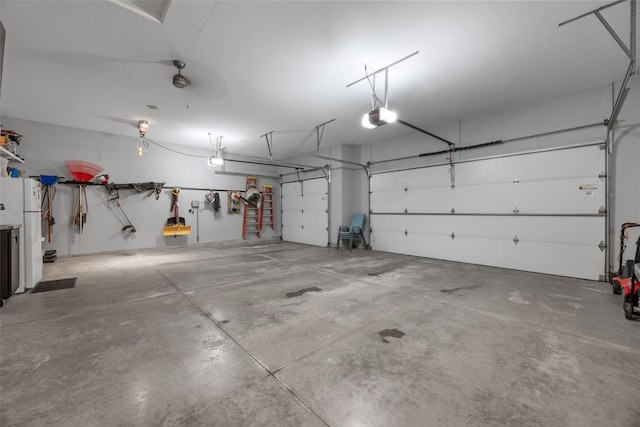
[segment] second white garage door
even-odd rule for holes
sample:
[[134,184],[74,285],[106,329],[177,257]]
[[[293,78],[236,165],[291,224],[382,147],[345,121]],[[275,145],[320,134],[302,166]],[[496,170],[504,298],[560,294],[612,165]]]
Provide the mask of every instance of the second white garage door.
[[326,178],[318,178],[301,181],[282,183],[282,239],[286,241],[319,246],[328,246],[328,183]]

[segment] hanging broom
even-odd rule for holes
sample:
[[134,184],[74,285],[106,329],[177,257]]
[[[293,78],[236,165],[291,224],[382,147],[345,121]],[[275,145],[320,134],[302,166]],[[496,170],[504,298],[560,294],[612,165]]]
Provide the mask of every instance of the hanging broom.
[[187,235],[191,234],[191,226],[187,226],[184,217],[179,217],[178,197],[180,190],[179,188],[174,188],[172,191],[172,196],[173,200],[172,209],[174,213],[174,216],[167,219],[167,225],[163,229],[163,236],[170,236]]

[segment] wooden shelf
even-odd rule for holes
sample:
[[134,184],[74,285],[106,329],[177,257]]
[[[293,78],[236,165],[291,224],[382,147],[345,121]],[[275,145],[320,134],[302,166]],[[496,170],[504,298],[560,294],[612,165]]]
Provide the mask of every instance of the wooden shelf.
[[22,163],[24,163],[24,160],[18,157],[7,150],[1,146],[0,147],[0,157],[2,157],[15,161]]

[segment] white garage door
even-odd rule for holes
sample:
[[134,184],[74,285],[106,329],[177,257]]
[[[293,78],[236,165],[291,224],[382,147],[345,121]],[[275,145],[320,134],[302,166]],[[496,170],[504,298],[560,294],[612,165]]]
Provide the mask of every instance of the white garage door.
[[328,181],[324,178],[316,178],[297,182],[283,183],[282,188],[282,240],[319,246],[328,246]]
[[580,278],[599,280],[605,269],[605,253],[602,247],[605,237],[605,155],[601,144],[459,163],[455,165],[454,189],[452,185],[449,165],[375,174],[371,177],[372,247],[378,250]]

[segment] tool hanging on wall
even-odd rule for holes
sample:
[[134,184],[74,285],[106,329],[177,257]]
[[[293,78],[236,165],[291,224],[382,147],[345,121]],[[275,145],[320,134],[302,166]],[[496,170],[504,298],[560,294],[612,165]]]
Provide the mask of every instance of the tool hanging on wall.
[[171,190],[172,198],[172,208],[174,216],[167,219],[167,224],[163,230],[163,236],[172,236],[176,237],[179,235],[187,235],[191,234],[191,227],[186,225],[184,217],[179,217],[179,210],[178,197],[180,192],[180,188],[175,188]]
[[232,191],[227,193],[228,195],[228,208],[227,213],[230,214],[237,214],[241,213],[240,195],[239,191]]
[[218,192],[210,191],[205,196],[205,202],[212,205],[210,206],[213,208],[214,212],[218,213],[220,211],[221,207],[220,201],[220,197]]
[[55,223],[55,220],[53,216],[53,201],[57,190],[55,185],[58,181],[57,176],[48,176],[42,175],[38,178],[44,189],[43,193],[41,209],[42,220],[47,221],[47,239],[48,243],[51,243],[52,228]]
[[80,241],[82,241],[82,237],[83,233],[84,225],[87,221],[88,207],[86,192],[86,186],[82,185],[78,185],[78,195],[74,212],[73,221],[73,225],[77,227],[79,231],[80,235]]
[[104,169],[100,166],[86,161],[78,160],[69,160],[63,162],[70,173],[74,180],[79,182],[88,183]]
[[129,218],[126,214],[119,201],[119,194],[118,190],[114,184],[105,183],[105,187],[108,193],[109,197],[108,201],[113,201],[120,211],[127,222],[122,228],[121,231],[124,232],[131,231],[129,232],[134,233],[137,231]]

